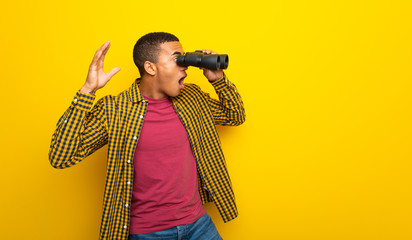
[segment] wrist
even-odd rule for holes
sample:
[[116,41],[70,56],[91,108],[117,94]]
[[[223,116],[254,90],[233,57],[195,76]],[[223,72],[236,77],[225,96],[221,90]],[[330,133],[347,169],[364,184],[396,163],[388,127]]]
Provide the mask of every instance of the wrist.
[[82,93],[93,95],[95,95],[96,90],[88,88],[88,87],[84,85],[79,91]]
[[222,71],[222,74],[217,76],[215,76],[217,77],[211,80],[212,79],[208,79],[208,81],[211,83],[219,80],[225,77],[225,75]]

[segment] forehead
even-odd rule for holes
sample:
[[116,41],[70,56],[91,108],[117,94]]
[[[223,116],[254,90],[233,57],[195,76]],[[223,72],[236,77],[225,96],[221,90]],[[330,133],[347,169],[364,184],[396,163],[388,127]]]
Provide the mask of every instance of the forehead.
[[180,42],[176,41],[172,41],[174,42],[167,42],[160,44],[161,53],[170,55],[177,51],[183,54],[183,48]]

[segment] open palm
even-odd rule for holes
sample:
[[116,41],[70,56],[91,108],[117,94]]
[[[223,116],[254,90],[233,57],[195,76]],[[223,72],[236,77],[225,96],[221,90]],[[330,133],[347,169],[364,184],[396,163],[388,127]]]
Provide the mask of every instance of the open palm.
[[103,69],[104,61],[105,56],[110,46],[110,41],[105,42],[96,52],[92,61],[90,65],[87,77],[86,82],[82,89],[89,92],[94,92],[101,88],[105,86],[110,79],[118,72],[120,71],[120,67],[113,68],[109,73],[105,73]]

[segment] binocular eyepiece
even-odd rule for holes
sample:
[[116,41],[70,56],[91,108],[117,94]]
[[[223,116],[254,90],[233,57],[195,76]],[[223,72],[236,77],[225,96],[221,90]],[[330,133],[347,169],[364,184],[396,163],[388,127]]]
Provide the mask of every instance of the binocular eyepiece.
[[176,61],[179,66],[192,66],[209,69],[213,70],[226,69],[228,68],[228,55],[224,54],[206,54],[199,50],[198,50],[194,52],[188,52],[183,55],[177,57]]

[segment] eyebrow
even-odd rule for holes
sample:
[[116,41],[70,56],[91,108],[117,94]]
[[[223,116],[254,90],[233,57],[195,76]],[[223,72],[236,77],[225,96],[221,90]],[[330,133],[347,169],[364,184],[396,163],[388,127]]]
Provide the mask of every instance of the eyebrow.
[[183,55],[181,54],[183,53],[176,51],[170,56],[176,55],[175,54],[179,55]]

